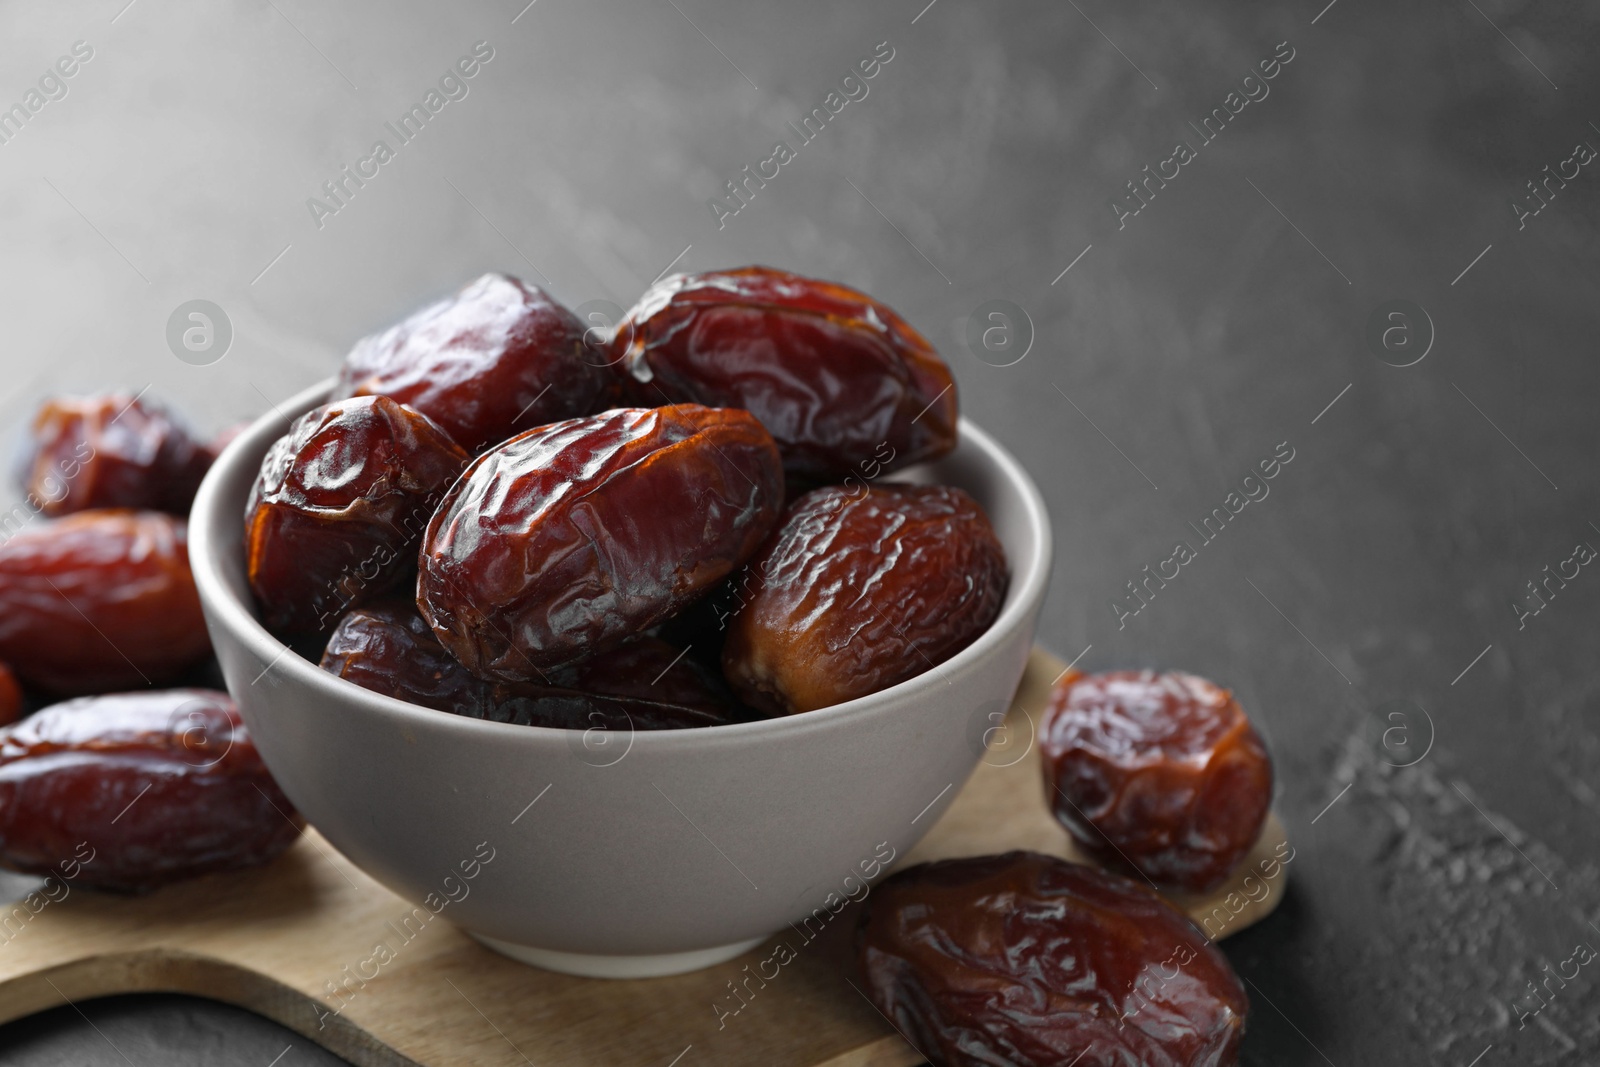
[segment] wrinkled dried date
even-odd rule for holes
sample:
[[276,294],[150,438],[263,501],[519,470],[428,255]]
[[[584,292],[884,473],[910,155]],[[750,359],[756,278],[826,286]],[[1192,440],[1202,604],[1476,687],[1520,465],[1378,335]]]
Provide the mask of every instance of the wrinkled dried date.
[[657,639],[644,636],[582,663],[549,671],[550,684],[488,682],[475,677],[449,655],[410,603],[392,601],[349,612],[332,634],[321,662],[322,668],[362,687],[422,706],[495,721],[562,728],[661,729],[709,726],[750,719],[752,713],[740,707],[716,675],[682,655],[682,650]]
[[580,730],[600,729],[623,732],[715,726],[752,720],[761,716],[739,704],[716,674],[683,654],[682,649],[645,635],[575,665],[553,671],[550,685],[518,684],[495,685],[481,717],[503,722]]
[[465,452],[425,416],[387,397],[361,397],[325,405],[302,416],[268,451],[247,503],[245,535],[248,579],[269,629],[291,632],[327,631],[348,607],[369,601],[393,587],[413,565],[422,530],[439,499],[469,460]]
[[957,403],[953,377],[931,345],[896,313],[866,295],[843,286],[761,267],[668,277],[647,291],[616,331],[613,348],[629,391],[640,405],[683,402],[750,409],[777,440],[789,475],[802,481],[827,482],[862,473],[864,463],[884,472],[941,455],[953,449],[957,435]]
[[866,904],[857,936],[858,962],[870,999],[935,1067],[1131,1067],[1222,1067],[1235,1063],[1249,1006],[1245,992],[1227,960],[1187,917],[1140,882],[1028,851],[924,864],[896,874],[875,889]]
[[34,416],[20,469],[22,488],[47,516],[56,517],[87,509],[121,507],[160,510],[184,516],[215,454],[159,403],[130,394],[114,393],[87,397],[58,397],[45,402]]
[[641,636],[610,650],[553,672],[552,683],[572,690],[637,702],[644,716],[649,717],[648,704],[658,704],[664,709],[683,709],[694,716],[725,722],[745,720],[754,717],[745,709],[741,709],[720,677],[686,655],[682,648],[651,636]]
[[80,863],[74,883],[122,891],[142,891],[180,878],[266,862],[282,852],[298,835],[302,823],[262,763],[232,701],[224,693],[207,690],[172,690],[82,698],[46,708],[20,723],[0,730],[0,863],[14,870],[48,875],[74,857]]
[[1047,792],[1056,816],[1084,849],[1106,864],[1125,869],[1129,863],[1155,883],[1189,892],[1203,892],[1222,884],[1248,853],[1259,836],[1270,805],[1273,775],[1269,754],[1231,693],[1202,678],[1178,672],[1122,671],[1088,675],[1072,672],[1055,685],[1039,732]]
[[364,688],[435,710],[475,715],[482,705],[489,685],[470,673],[444,649],[425,620],[421,618],[412,602],[405,600],[386,600],[345,613],[331,634],[321,658],[321,668]]
[[331,399],[362,395],[386,395],[431,417],[468,451],[478,452],[527,429],[558,420],[589,414],[607,405],[617,387],[612,374],[604,368],[605,351],[591,352],[584,342],[585,328],[575,315],[538,288],[503,274],[484,275],[451,297],[419,311],[388,330],[360,340],[345,359]]
[[74,694],[152,684],[168,679],[209,652],[210,645],[188,561],[186,523],[167,514],[117,509],[95,509],[24,528],[0,546],[0,655],[28,682],[55,693]]
[[781,463],[773,438],[745,411],[680,405],[653,409],[620,409],[531,430],[480,456],[446,495],[428,528],[419,562],[418,607],[447,649],[478,676],[504,681],[544,681],[549,670],[614,647],[690,603],[747,559],[776,521],[783,494]]
[[728,633],[723,653],[724,674],[740,699],[775,714],[810,711],[879,691],[935,667],[970,644],[1000,613],[1008,582],[1004,551],[980,506],[962,490],[945,486],[880,485],[859,492],[831,486],[808,493],[790,506],[781,525],[734,583],[740,597],[727,609]]

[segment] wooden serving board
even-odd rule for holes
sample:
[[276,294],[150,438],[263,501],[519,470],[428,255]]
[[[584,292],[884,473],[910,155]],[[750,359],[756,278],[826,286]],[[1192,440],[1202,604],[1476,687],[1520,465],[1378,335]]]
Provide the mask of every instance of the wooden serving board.
[[[206,877],[135,898],[76,891],[39,909],[0,914],[0,1022],[104,994],[161,991],[205,996],[254,1010],[363,1067],[537,1064],[541,1067],[694,1066],[763,1063],[780,1067],[897,1067],[921,1061],[859,991],[849,953],[854,912],[846,911],[811,942],[791,931],[739,959],[704,971],[668,978],[623,981],[575,978],[526,967],[487,950],[444,921],[432,921],[405,940],[397,927],[413,908],[352,865],[310,829],[284,856],[265,868]],[[1006,744],[993,747],[948,811],[903,863],[1025,848],[1082,860],[1044,804],[1034,732],[1049,684],[1064,668],[1059,660],[1036,649],[1007,720]],[[1284,873],[1257,867],[1286,841],[1275,815],[1234,882],[1208,897],[1178,902],[1223,937],[1260,920],[1282,899]],[[748,979],[786,941],[794,955],[770,980]],[[1241,883],[1255,869],[1249,895]]]

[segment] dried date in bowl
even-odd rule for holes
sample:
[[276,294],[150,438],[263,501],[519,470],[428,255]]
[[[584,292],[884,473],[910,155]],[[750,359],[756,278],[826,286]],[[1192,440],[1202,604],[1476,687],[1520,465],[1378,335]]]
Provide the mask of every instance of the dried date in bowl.
[[[910,820],[954,778],[964,778],[978,759],[970,737],[973,709],[1010,698],[1022,673],[1047,579],[1052,541],[1043,501],[1025,471],[980,428],[964,425],[958,452],[918,476],[962,486],[982,502],[1006,548],[1013,584],[999,619],[949,664],[890,690],[812,715],[697,730],[639,731],[621,762],[587,749],[575,760],[574,732],[529,728],[440,713],[351,685],[286,650],[261,624],[241,573],[244,502],[265,450],[286,429],[287,419],[270,413],[223,455],[202,486],[193,515],[195,573],[223,669],[258,746],[285,792],[326,839],[398,894],[416,900],[437,887],[441,864],[454,866],[463,840],[491,816],[506,826],[552,779],[557,783],[511,830],[538,832],[541,848],[500,850],[503,875],[484,880],[445,917],[510,955],[576,973],[646,976],[687,970],[733,956],[794,920],[794,900],[816,900],[879,841],[906,852],[933,817]],[[716,839],[761,891],[726,864],[662,794]],[[291,418],[322,402],[317,389],[280,404]],[[551,856],[593,857],[579,863],[551,863]]]
[[1028,851],[923,864],[897,873],[872,891],[857,930],[857,960],[870,1000],[935,1067],[1129,1067],[1224,1067],[1235,1063],[1248,1011],[1248,997],[1226,958],[1186,916],[1145,885],[1118,875]]
[[42,513],[53,518],[92,508],[133,508],[159,510],[186,517],[198,486],[216,454],[195,438],[181,421],[158,402],[132,394],[110,393],[84,397],[56,397],[45,402],[33,416],[19,469],[21,486]]
[[476,678],[448,654],[410,602],[389,601],[348,612],[331,635],[321,661],[322,669],[364,688],[419,705],[485,720],[566,729],[646,730],[703,727],[750,720],[754,714],[740,706],[716,676],[674,646],[653,637],[641,637],[578,664],[549,672],[550,683],[495,683]]
[[478,715],[485,700],[489,684],[473,675],[444,649],[411,600],[387,599],[346,612],[330,635],[319,664],[324,670],[363,688],[435,710]]
[[347,608],[373,599],[394,586],[409,571],[431,511],[470,458],[428,417],[387,397],[360,397],[326,404],[300,417],[266,454],[247,503],[245,533],[247,577],[267,627],[283,632],[316,632],[329,630]]
[[220,691],[179,689],[81,698],[46,708],[18,724],[0,730],[0,863],[13,870],[60,877],[67,882],[120,891],[143,891],[180,878],[267,862],[283,851],[299,834],[302,822],[261,761],[230,697]]
[[[588,729],[603,721],[610,729],[677,729],[751,721],[762,716],[739,704],[718,674],[687,654],[690,650],[645,634],[614,648],[552,673],[552,682],[570,692],[605,699],[599,708],[581,706],[575,719],[557,711],[553,705],[532,721],[538,725]],[[504,712],[494,716],[502,721],[519,721],[513,708],[509,716]]]
[[617,329],[613,343],[618,366],[634,399],[641,404],[688,402],[750,410],[777,439],[787,473],[801,482],[831,482],[853,475],[868,477],[946,454],[956,445],[957,396],[951,372],[925,338],[888,307],[851,288],[763,267],[667,277],[647,291]]
[[882,690],[937,666],[970,644],[1000,614],[1009,580],[1004,551],[981,507],[964,490],[946,486],[881,485],[859,491],[829,486],[804,495],[790,506],[782,523],[735,582],[723,660],[724,673],[737,696],[756,707],[777,715],[811,711]]
[[186,523],[165,513],[119,509],[94,509],[26,527],[0,545],[0,654],[26,682],[57,694],[75,694],[154,684],[170,678],[211,651],[189,562]]
[[602,357],[584,346],[585,325],[541,289],[504,274],[487,273],[450,297],[421,310],[386,331],[361,339],[347,355],[332,393],[332,399],[364,395],[386,395],[428,415],[465,448],[475,453],[534,426],[591,413],[608,404],[617,386]]
[[1085,850],[1108,865],[1124,869],[1130,865],[1156,884],[1195,894],[1222,885],[1258,839],[1270,806],[1273,778],[1270,756],[1233,695],[1206,679],[1180,672],[1120,671],[1088,675],[1072,672],[1054,686],[1039,732],[1047,795],[1056,816]]
[[478,676],[503,681],[548,681],[548,671],[606,650],[670,616],[747,560],[776,521],[783,494],[781,460],[771,437],[748,412],[679,405],[653,409],[618,409],[529,431],[480,456],[443,499],[428,528],[419,563],[418,606],[446,648]]

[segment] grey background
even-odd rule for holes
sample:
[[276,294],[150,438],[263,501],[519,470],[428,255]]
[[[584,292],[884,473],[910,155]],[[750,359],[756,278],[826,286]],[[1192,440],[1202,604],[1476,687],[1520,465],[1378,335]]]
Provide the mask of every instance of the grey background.
[[[0,154],[2,423],[17,427],[43,392],[149,387],[211,430],[254,415],[329,372],[351,341],[491,267],[546,285],[570,306],[601,298],[625,306],[660,272],[762,262],[863,287],[898,309],[941,346],[959,381],[963,411],[997,434],[1040,480],[1057,526],[1057,566],[1039,641],[1090,669],[1153,664],[1197,671],[1235,688],[1277,755],[1279,810],[1296,845],[1287,899],[1272,919],[1225,944],[1255,1000],[1245,1064],[1587,1063],[1600,1051],[1600,969],[1587,967],[1521,1028],[1513,1003],[1581,941],[1600,948],[1595,643],[1600,581],[1586,569],[1520,629],[1512,601],[1583,539],[1600,546],[1595,451],[1597,165],[1591,164],[1519,231],[1508,201],[1581,140],[1600,148],[1593,65],[1600,5],[1579,2],[1311,0],[1268,6],[1214,3],[735,3],[719,1],[332,4],[111,2],[0,8],[0,98],[11,101],[79,39],[95,56]],[[80,1004],[0,1030],[0,1063],[269,1063],[333,1062],[271,1024],[177,997]],[[319,230],[304,204],[481,39],[495,55],[456,101]],[[859,58],[887,39],[895,59],[722,230],[705,203],[745,164],[756,164]],[[1273,451],[1287,440],[1296,456],[1255,502],[1123,628],[1109,603]],[[1424,361],[1401,370],[1381,362],[1365,343],[1368,313],[1393,298],[1425,307],[1437,335]],[[181,363],[164,341],[169,312],[194,297],[216,301],[233,321],[233,348],[210,367]],[[1036,335],[1025,359],[997,369],[965,347],[966,316],[994,298],[1026,308]],[[1296,57],[1211,145],[1189,130],[1285,39]],[[1199,155],[1120,231],[1108,201],[1181,138]]]

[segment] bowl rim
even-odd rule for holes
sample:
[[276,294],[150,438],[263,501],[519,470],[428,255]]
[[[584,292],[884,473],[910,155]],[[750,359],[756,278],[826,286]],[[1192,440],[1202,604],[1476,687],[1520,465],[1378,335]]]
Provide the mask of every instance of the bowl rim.
[[[262,674],[282,669],[294,683],[319,693],[332,702],[356,705],[399,724],[502,743],[513,741],[536,749],[569,744],[575,730],[480,720],[414,704],[364,688],[329,673],[304,658],[266,629],[224,578],[213,527],[228,506],[243,509],[245,501],[225,499],[224,483],[236,477],[247,453],[260,453],[287,430],[285,425],[324,401],[336,380],[332,376],[299,392],[252,422],[218,455],[199,488],[189,518],[190,563],[199,595],[209,618],[265,665]],[[799,735],[834,728],[915,699],[918,691],[931,691],[943,677],[974,669],[983,659],[1000,653],[1016,631],[1028,625],[1044,598],[1052,560],[1051,524],[1042,494],[1024,467],[989,434],[961,416],[958,435],[977,444],[1016,491],[1026,526],[1036,546],[1029,559],[1012,563],[1012,590],[999,616],[976,640],[946,661],[883,690],[814,711],[741,723],[671,730],[628,730],[629,744],[659,751]]]

